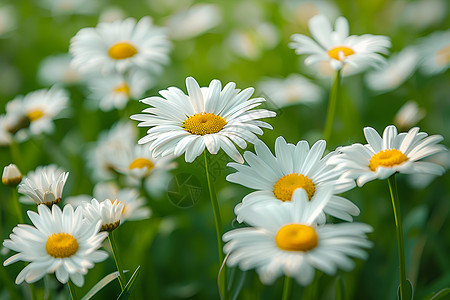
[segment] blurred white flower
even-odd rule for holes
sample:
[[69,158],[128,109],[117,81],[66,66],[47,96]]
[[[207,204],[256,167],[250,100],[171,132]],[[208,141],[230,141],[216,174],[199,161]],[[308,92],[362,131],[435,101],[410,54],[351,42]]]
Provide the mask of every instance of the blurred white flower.
[[275,78],[266,78],[259,82],[258,86],[258,90],[261,91],[267,100],[274,103],[278,107],[282,107],[299,103],[308,104],[314,103],[320,101],[322,96],[322,91],[319,86],[318,86],[303,76],[296,74],[292,74],[283,79]]
[[88,87],[91,93],[89,97],[89,100],[93,106],[98,107],[105,112],[113,109],[123,109],[130,99],[137,99],[142,97],[146,91],[152,87],[156,82],[156,80],[149,76],[146,72],[134,69],[125,75],[117,74],[110,74],[103,76],[93,76],[88,82]]
[[17,24],[17,19],[16,12],[14,6],[10,5],[3,5],[5,6],[0,6],[0,38],[4,37],[10,32],[16,28]]
[[100,23],[94,28],[83,28],[71,39],[70,51],[73,56],[72,65],[82,73],[111,73],[115,71],[122,73],[136,68],[148,71],[157,74],[161,73],[163,65],[167,64],[169,60],[168,54],[170,46],[165,29],[154,26],[151,17],[144,17],[136,23],[136,19],[130,18],[123,21],[118,20],[111,23]]
[[418,123],[425,115],[425,109],[419,108],[417,103],[413,101],[408,101],[401,107],[397,113],[394,118],[394,123],[399,129],[404,130],[412,127]]
[[40,6],[45,8],[51,11],[54,16],[65,15],[71,15],[75,14],[86,15],[93,14],[97,13],[99,7],[102,1],[80,0],[41,0],[37,2]]
[[[432,181],[438,177],[438,175],[421,173],[414,173],[409,175],[408,180],[411,187],[418,189],[422,189],[427,187]],[[428,162],[442,166],[447,171],[450,167],[450,154],[449,150],[444,152],[441,152],[431,156],[424,159],[425,162]]]
[[282,4],[280,10],[282,14],[285,19],[292,23],[296,23],[302,27],[307,28],[309,20],[314,16],[319,14],[323,14],[329,19],[336,19],[339,15],[339,10],[334,3],[329,1],[323,0],[285,0],[280,3]]
[[450,64],[450,30],[435,32],[420,40],[420,46],[421,52],[420,54],[423,59],[421,66],[421,70],[424,74],[429,75],[433,75],[441,73],[445,71],[449,68]]
[[411,46],[403,49],[401,52],[393,54],[388,60],[387,64],[383,65],[378,69],[371,71],[365,75],[365,81],[367,86],[372,90],[384,93],[395,89],[405,82],[414,72],[421,58],[418,49]]
[[[18,192],[27,196],[37,204],[43,204],[50,206],[61,202],[62,198],[63,189],[68,177],[69,173],[62,170],[55,165],[50,165],[46,166],[38,166],[35,171],[30,171],[23,179],[18,188]],[[21,197],[20,201],[24,203],[32,203],[25,197]]]
[[120,224],[123,208],[124,210],[124,203],[119,201],[116,199],[106,199],[100,202],[93,198],[90,202],[82,202],[83,215],[89,223],[97,223],[100,219],[101,223],[101,231],[111,231],[117,228]]
[[103,241],[107,237],[107,233],[99,233],[100,222],[90,223],[83,220],[82,207],[74,211],[71,205],[66,205],[62,211],[57,205],[53,205],[51,210],[43,204],[37,207],[38,213],[28,210],[28,215],[34,226],[20,224],[14,228],[10,238],[3,241],[3,246],[19,253],[17,253],[6,260],[2,265],[6,266],[21,260],[28,263],[16,277],[16,284],[21,284],[24,280],[28,283],[36,282],[47,274],[55,273],[57,280],[64,284],[70,279],[74,284],[80,287],[84,285],[84,277],[89,269],[93,267],[95,263],[105,260],[108,256],[107,252],[99,250]]
[[70,85],[78,83],[81,79],[80,74],[72,67],[70,63],[72,59],[71,55],[67,53],[62,53],[64,54],[52,55],[47,57],[39,63],[38,76],[39,82],[44,85],[52,85],[56,83],[64,85]]
[[186,10],[183,10],[171,16],[166,24],[169,29],[171,38],[181,40],[193,38],[206,32],[220,24],[222,20],[222,13],[220,7],[214,4],[196,4]]
[[8,126],[8,123],[6,115],[0,115],[0,147],[6,147],[10,145],[12,141],[12,135],[10,131],[9,130],[10,126]]
[[446,10],[447,10],[445,1],[439,0],[421,0],[417,1],[404,1],[400,2],[401,8],[401,13],[396,15],[396,18],[399,17],[399,22],[406,25],[409,30],[414,29],[421,30],[437,24],[444,20],[446,16]]
[[376,66],[385,62],[384,57],[380,54],[388,54],[388,49],[391,45],[390,39],[386,36],[378,36],[369,34],[365,34],[360,36],[353,35],[349,37],[349,25],[347,19],[343,17],[338,17],[335,24],[335,30],[333,30],[329,20],[323,15],[316,15],[310,19],[309,24],[310,31],[315,41],[303,34],[295,34],[291,37],[293,41],[289,45],[298,55],[305,54],[309,55],[305,60],[306,65],[313,64],[322,61],[329,61],[332,67],[336,70],[341,69],[343,65],[349,64],[361,70],[369,66]]
[[99,18],[99,23],[108,22],[113,22],[122,20],[126,17],[126,13],[125,12],[121,7],[115,6],[110,6],[101,11]]

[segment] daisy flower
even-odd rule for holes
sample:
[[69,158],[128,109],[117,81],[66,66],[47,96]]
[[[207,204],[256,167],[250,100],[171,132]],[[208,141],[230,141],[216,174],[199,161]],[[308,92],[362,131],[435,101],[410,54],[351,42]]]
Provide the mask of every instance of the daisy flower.
[[34,226],[20,224],[14,228],[10,238],[3,242],[3,246],[17,252],[3,263],[4,267],[20,260],[28,262],[26,266],[18,275],[16,279],[16,285],[23,282],[32,283],[37,281],[49,273],[55,273],[57,280],[64,284],[70,279],[74,284],[81,287],[84,283],[84,274],[98,262],[105,260],[108,256],[105,251],[98,250],[103,240],[107,237],[107,233],[99,233],[100,227],[100,222],[94,223],[89,223],[83,220],[82,209],[73,210],[72,206],[66,205],[62,211],[57,205],[53,205],[51,210],[45,205],[37,206],[38,213],[28,210],[28,215]]
[[322,92],[320,88],[309,80],[302,76],[297,74],[292,74],[283,79],[273,78],[268,78],[263,80],[258,84],[258,88],[266,97],[268,99],[279,107],[283,107],[300,103],[309,104],[319,102],[322,96]]
[[359,215],[359,208],[350,201],[342,197],[335,195],[349,190],[356,185],[350,180],[337,181],[342,172],[336,172],[333,167],[326,164],[327,160],[335,154],[333,152],[322,158],[327,143],[321,139],[310,148],[306,141],[301,141],[294,145],[286,142],[283,137],[278,137],[275,143],[275,157],[271,152],[269,148],[262,142],[255,144],[255,154],[246,150],[244,157],[248,165],[233,163],[227,165],[239,171],[227,176],[227,180],[257,190],[245,196],[241,203],[236,206],[235,211],[238,221],[242,222],[241,210],[249,206],[264,206],[272,204],[278,204],[282,202],[291,201],[295,190],[302,189],[306,191],[310,201],[314,202],[321,198],[324,192],[331,187],[334,191],[324,210],[327,213],[338,218],[351,221],[353,216]]
[[40,62],[38,70],[38,79],[41,84],[46,86],[55,84],[68,85],[72,85],[80,82],[82,79],[79,73],[72,67],[70,63],[72,59],[71,55],[67,53],[61,53],[63,54],[52,55],[45,58]]
[[4,185],[11,186],[15,187],[16,186],[20,183],[22,179],[22,175],[20,171],[16,165],[14,164],[10,164],[7,166],[5,166],[3,171],[2,178],[2,182]]
[[270,124],[258,120],[262,118],[275,117],[276,113],[263,109],[251,110],[266,101],[262,98],[249,99],[253,92],[254,88],[248,88],[242,91],[235,88],[235,83],[230,82],[222,89],[221,81],[215,80],[211,81],[209,87],[200,88],[194,78],[188,77],[186,81],[188,95],[184,94],[180,89],[173,87],[160,91],[161,97],[149,97],[140,101],[153,107],[144,110],[144,114],[132,115],[131,119],[141,121],[138,127],[152,127],[147,131],[147,135],[137,142],[143,144],[149,143],[149,147],[155,157],[171,155],[179,156],[185,152],[185,160],[190,163],[206,149],[212,154],[217,154],[220,148],[235,161],[243,162],[243,158],[233,143],[237,144],[241,149],[246,147],[246,142],[255,143],[258,139],[256,134],[263,134],[261,127],[272,129]]
[[423,57],[423,61],[421,67],[422,72],[428,75],[433,75],[438,74],[444,72],[449,68],[450,64],[450,30],[445,31],[435,32],[425,38],[421,40],[421,57]]
[[33,135],[37,135],[43,133],[51,133],[55,128],[53,121],[61,112],[64,109],[68,106],[68,92],[55,86],[49,89],[42,89],[29,93],[24,96],[21,95],[16,97],[6,105],[6,113],[9,120],[9,132],[14,133],[25,128]]
[[70,47],[70,52],[74,57],[72,63],[74,67],[83,73],[97,73],[99,69],[102,73],[110,73],[114,71],[123,72],[136,68],[158,73],[162,72],[162,65],[167,64],[169,60],[168,54],[170,47],[165,30],[157,27],[152,24],[152,20],[148,17],[144,17],[137,24],[135,19],[131,18],[122,21],[120,20],[110,23],[99,23],[96,28],[82,28],[72,39]]
[[280,276],[284,275],[294,278],[298,284],[305,286],[313,282],[315,268],[329,275],[334,275],[338,268],[348,271],[354,267],[354,263],[349,257],[364,259],[368,256],[361,248],[371,247],[371,242],[367,240],[366,233],[373,231],[369,225],[358,223],[344,223],[333,225],[317,225],[316,220],[331,196],[331,188],[317,201],[309,201],[307,194],[304,190],[299,189],[294,194],[293,201],[279,204],[247,208],[243,212],[244,221],[253,227],[235,229],[224,234],[222,239],[228,243],[224,247],[224,252],[229,254],[227,265],[232,266],[237,265],[243,270],[255,269],[264,284],[271,284]]
[[350,146],[342,147],[337,149],[338,155],[333,156],[327,163],[331,165],[336,165],[337,170],[345,171],[342,178],[349,178],[356,179],[357,185],[362,186],[369,181],[376,179],[385,179],[397,172],[409,174],[418,173],[425,173],[437,175],[442,175],[445,171],[443,167],[437,164],[430,162],[418,161],[423,158],[447,150],[443,145],[437,144],[444,139],[441,135],[428,136],[426,132],[419,132],[419,127],[414,127],[407,132],[398,134],[395,126],[391,125],[386,127],[383,133],[383,137],[380,137],[376,130],[370,127],[364,128],[364,134],[369,144],[363,145],[358,143]]
[[135,70],[125,76],[118,74],[112,74],[107,76],[97,77],[93,77],[88,83],[88,87],[91,93],[90,98],[91,102],[95,102],[95,106],[99,107],[102,111],[108,111],[114,109],[123,109],[130,99],[136,99],[142,97],[146,90],[150,89],[155,84],[155,80],[150,77],[146,72]]
[[[37,167],[35,171],[30,171],[18,186],[18,192],[27,196],[37,204],[44,204],[51,207],[53,204],[57,204],[61,202],[63,189],[69,174],[56,166],[57,165],[50,165]],[[31,203],[28,201],[21,199],[21,202]]]
[[9,132],[10,126],[7,124],[9,124],[8,119],[6,115],[0,115],[0,147],[6,147],[10,145],[12,141],[12,135],[10,131]]
[[83,212],[84,217],[90,222],[95,223],[101,220],[101,231],[111,231],[117,228],[120,224],[121,216],[124,209],[124,203],[117,200],[106,199],[100,202],[98,202],[95,198],[88,202],[82,202]]
[[343,17],[338,17],[335,24],[335,30],[333,30],[329,20],[323,15],[316,15],[309,20],[309,30],[316,41],[302,34],[295,34],[291,37],[293,41],[289,46],[294,49],[297,54],[306,54],[310,55],[305,59],[305,64],[307,65],[323,61],[328,61],[335,70],[340,70],[344,64],[349,64],[358,68],[363,68],[369,65],[377,65],[384,62],[384,58],[378,53],[387,54],[391,43],[388,37],[384,36],[378,36],[367,34],[359,36],[353,35],[349,36],[349,25],[347,19]]

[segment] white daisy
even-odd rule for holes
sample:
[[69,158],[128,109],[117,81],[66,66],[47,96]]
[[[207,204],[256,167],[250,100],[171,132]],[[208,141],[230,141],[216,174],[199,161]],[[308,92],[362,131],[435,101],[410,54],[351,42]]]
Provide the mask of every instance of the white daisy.
[[145,72],[137,70],[133,70],[126,76],[119,74],[111,74],[106,76],[94,77],[88,81],[88,87],[91,92],[89,97],[92,102],[95,102],[95,106],[104,111],[108,111],[112,109],[123,109],[130,99],[137,99],[142,97],[146,90],[150,89],[156,82]]
[[421,67],[422,72],[428,75],[432,75],[441,73],[447,70],[450,66],[450,30],[445,31],[435,32],[425,38],[421,40],[421,56],[423,59]]
[[424,108],[419,108],[417,103],[411,100],[407,102],[401,107],[397,113],[394,118],[394,124],[400,129],[405,129],[410,128],[415,125],[422,119],[423,119],[426,113]]
[[82,203],[91,201],[93,198],[103,200],[108,199],[112,201],[117,200],[123,204],[123,207],[120,219],[122,223],[128,220],[134,221],[146,219],[150,217],[151,211],[149,207],[146,207],[146,203],[145,199],[139,197],[139,190],[130,188],[120,189],[115,183],[107,182],[102,182],[95,185],[92,196],[84,195],[75,196],[66,198],[66,203],[69,203],[75,207],[82,205]]
[[396,172],[409,174],[418,173],[427,173],[437,175],[441,175],[445,172],[442,166],[430,162],[418,161],[423,158],[446,150],[445,146],[438,144],[444,138],[439,135],[428,136],[426,132],[419,132],[419,127],[414,127],[407,132],[398,134],[395,126],[391,125],[386,127],[382,139],[375,129],[368,127],[364,128],[364,134],[369,144],[363,145],[358,143],[353,145],[339,148],[337,150],[340,154],[333,156],[327,163],[331,165],[336,165],[337,170],[345,171],[342,177],[356,179],[357,185],[362,186],[367,182],[376,179],[386,179]]
[[167,64],[169,60],[168,54],[170,47],[165,30],[157,27],[152,24],[152,20],[148,17],[144,17],[138,23],[134,18],[129,18],[123,21],[116,21],[112,23],[99,23],[96,28],[82,28],[72,39],[70,47],[70,52],[74,57],[72,62],[74,67],[83,73],[97,73],[99,70],[104,73],[110,73],[114,71],[124,72],[133,68],[137,68],[150,71],[158,74],[162,69],[162,65]]
[[77,14],[84,15],[95,14],[100,6],[98,1],[82,0],[40,0],[37,4],[51,11],[54,16],[67,15]]
[[57,205],[53,205],[52,210],[44,205],[38,205],[38,213],[28,210],[28,215],[34,226],[20,224],[14,228],[10,238],[3,242],[3,246],[20,253],[11,256],[2,264],[6,266],[20,260],[29,262],[16,278],[16,285],[24,281],[31,283],[36,282],[48,273],[55,273],[57,279],[62,283],[67,283],[69,279],[77,286],[81,286],[85,283],[83,275],[98,262],[105,260],[108,256],[105,251],[98,250],[103,240],[107,237],[107,233],[99,233],[100,227],[100,222],[94,223],[89,223],[83,220],[82,209],[73,210],[72,206],[66,205],[62,211]]
[[263,109],[251,110],[266,101],[262,98],[249,99],[253,92],[254,88],[248,88],[242,91],[235,89],[235,83],[230,82],[222,89],[221,81],[215,80],[211,81],[209,87],[200,88],[194,78],[188,77],[186,81],[188,95],[184,94],[180,89],[173,87],[160,91],[161,97],[149,97],[140,101],[153,107],[144,110],[144,114],[132,115],[131,119],[141,121],[138,126],[143,127],[151,127],[147,132],[147,136],[140,139],[139,144],[150,143],[150,149],[155,157],[171,155],[179,156],[185,152],[185,161],[191,162],[204,151],[205,147],[211,154],[215,154],[221,149],[235,161],[243,162],[243,158],[233,143],[237,144],[241,149],[246,147],[246,142],[255,143],[258,139],[255,134],[264,134],[260,127],[272,129],[270,124],[258,120],[262,118],[274,117],[276,113]]
[[242,213],[246,223],[254,227],[235,229],[224,234],[222,239],[228,243],[224,247],[224,252],[230,255],[226,263],[230,266],[238,265],[242,270],[256,269],[263,284],[271,284],[280,276],[285,275],[293,278],[301,285],[305,286],[313,282],[315,268],[329,275],[334,275],[338,268],[348,271],[354,267],[354,263],[349,257],[364,259],[368,256],[362,248],[371,247],[371,242],[367,240],[366,233],[373,231],[369,225],[358,223],[344,223],[333,225],[317,225],[316,220],[331,195],[331,189],[316,201],[308,201],[308,197],[305,191],[299,189],[294,194],[293,201],[276,205],[271,205],[248,208]]
[[6,115],[0,115],[0,147],[6,147],[10,145],[12,141],[12,137],[13,137],[10,131],[9,132],[10,126],[7,124],[9,124],[8,119]]
[[111,231],[117,228],[120,224],[122,213],[124,209],[124,203],[118,200],[106,199],[100,202],[98,202],[95,198],[88,202],[82,202],[83,212],[84,216],[89,222],[94,223],[101,221],[101,231]]
[[[22,183],[18,187],[18,192],[26,195],[37,204],[44,204],[50,206],[61,202],[63,189],[69,174],[56,166],[57,165],[50,165],[37,167],[35,171],[30,171],[24,179],[23,177]],[[21,199],[21,202],[30,203],[28,202]]]
[[52,55],[45,58],[40,62],[38,72],[38,78],[40,83],[47,86],[55,84],[69,85],[78,83],[82,79],[80,75],[70,64],[72,57],[67,53],[61,53],[63,54]]
[[258,88],[268,100],[272,102],[279,107],[283,107],[300,103],[309,104],[320,101],[322,96],[322,90],[312,82],[303,76],[296,74],[290,74],[286,79],[272,78],[263,79],[258,85]]
[[55,86],[49,89],[42,89],[29,93],[24,96],[21,95],[16,97],[6,105],[6,113],[10,123],[9,131],[15,133],[21,129],[25,129],[33,135],[37,135],[43,133],[51,133],[55,128],[53,121],[63,109],[67,108],[69,99],[68,92]]
[[310,55],[305,59],[305,64],[309,65],[321,61],[329,61],[332,67],[336,70],[341,69],[344,64],[350,64],[356,68],[361,69],[371,65],[377,65],[384,62],[384,58],[378,53],[387,54],[391,43],[388,37],[384,36],[377,36],[369,34],[358,36],[355,35],[349,36],[349,25],[347,20],[343,17],[338,17],[335,24],[334,32],[329,21],[324,15],[316,15],[309,20],[309,28],[312,35],[316,41],[302,34],[295,34],[291,37],[293,41],[289,46],[295,50],[297,54],[306,54]]
[[368,87],[373,90],[384,93],[395,89],[405,82],[414,72],[420,60],[419,51],[414,47],[407,47],[400,52],[392,55],[388,60],[387,64],[383,65],[380,69],[371,71],[365,75],[365,81]]
[[16,186],[20,183],[22,179],[22,175],[18,168],[15,164],[10,164],[7,166],[5,166],[3,171],[2,178],[2,182],[5,186],[6,185],[15,187]]
[[310,148],[306,141],[301,141],[294,145],[286,142],[283,137],[278,137],[275,143],[275,157],[271,152],[269,148],[262,142],[255,144],[256,154],[248,151],[244,153],[244,157],[249,166],[233,163],[227,165],[234,168],[239,172],[228,175],[226,180],[257,190],[245,196],[241,203],[236,206],[235,211],[239,222],[243,221],[240,211],[248,206],[265,206],[271,204],[278,204],[286,201],[290,201],[295,190],[302,189],[306,191],[311,202],[314,202],[321,198],[323,193],[330,187],[334,190],[333,195],[323,211],[338,218],[351,221],[353,216],[359,215],[359,208],[350,201],[334,194],[342,193],[352,188],[356,185],[350,180],[337,181],[342,172],[336,172],[333,167],[326,164],[327,160],[335,154],[333,152],[322,158],[327,143],[321,139]]

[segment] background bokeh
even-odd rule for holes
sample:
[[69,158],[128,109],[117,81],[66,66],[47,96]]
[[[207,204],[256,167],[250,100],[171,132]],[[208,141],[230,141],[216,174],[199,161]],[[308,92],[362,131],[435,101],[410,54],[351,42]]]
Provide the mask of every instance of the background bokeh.
[[[273,149],[275,139],[282,134],[291,144],[303,139],[311,143],[321,138],[325,118],[331,77],[317,76],[317,72],[303,65],[304,57],[298,56],[287,46],[293,33],[308,34],[307,19],[320,11],[333,20],[341,14],[349,20],[351,34],[369,33],[386,35],[392,38],[391,52],[398,52],[407,46],[420,44],[422,38],[434,32],[449,29],[448,4],[445,0],[413,1],[381,1],[377,0],[335,1],[268,0],[203,2],[188,0],[71,1],[67,0],[25,1],[2,0],[0,18],[0,113],[4,113],[5,104],[17,95],[51,86],[39,71],[41,62],[49,56],[67,53],[71,38],[82,28],[96,26],[99,21],[118,18],[151,16],[158,26],[169,26],[172,46],[171,62],[146,95],[156,95],[158,91],[173,85],[185,90],[185,77],[192,76],[204,87],[213,79],[236,82],[238,88],[255,87],[266,77],[284,78],[291,74],[303,74],[323,90],[320,101],[306,105],[300,103],[282,107],[259,88],[254,94],[267,98],[266,107],[277,111],[277,117],[267,121],[275,128],[265,132],[261,139]],[[147,199],[154,215],[150,219],[136,222],[127,222],[117,230],[120,255],[125,269],[133,270],[141,264],[141,273],[133,292],[134,299],[218,299],[216,278],[218,267],[214,223],[201,156],[190,165],[180,157],[168,190],[173,192],[190,193],[190,197],[179,202],[167,193],[158,198]],[[450,146],[450,75],[448,71],[430,76],[417,71],[397,88],[387,93],[374,92],[367,87],[363,73],[344,78],[332,137],[326,148],[331,151],[338,146],[358,142],[364,143],[363,127],[372,126],[380,132],[393,121],[400,107],[412,99],[427,113],[417,124],[426,133],[444,135],[443,145]],[[414,176],[397,175],[406,242],[407,274],[414,287],[415,299],[422,299],[433,292],[450,286],[450,221],[450,176],[448,172],[441,177],[430,179]],[[362,213],[355,220],[370,224],[376,230],[368,236],[374,243],[367,261],[356,261],[356,268],[350,272],[339,272],[334,278],[317,271],[314,283],[306,288],[294,287],[294,299],[334,299],[337,284],[343,284],[347,299],[395,299],[398,279],[397,253],[393,215],[386,181],[374,181],[348,192],[344,195],[360,207]],[[91,194],[94,184],[89,175],[90,170],[85,159],[86,144],[97,141],[99,133],[108,129],[119,120],[141,111],[145,106],[137,101],[131,101],[123,111],[114,110],[107,112],[89,109],[85,106],[86,87],[81,83],[62,84],[70,93],[70,110],[63,119],[56,120],[56,129],[53,134],[36,137],[19,144],[20,161],[13,160],[8,147],[0,148],[0,167],[15,162],[24,174],[40,165],[55,163],[70,172],[63,196]],[[233,207],[251,190],[226,182],[225,177],[233,170],[225,166],[231,159],[221,152],[210,158],[223,220],[226,230],[239,226],[234,219]],[[279,299],[282,288],[282,278],[272,286],[263,286],[253,271],[243,272],[237,269],[231,272],[233,288],[243,285],[238,299]],[[11,201],[11,190],[0,185],[0,240],[6,239],[17,222]],[[11,290],[26,294],[26,288],[14,285],[14,281],[23,264],[17,263],[7,267],[0,266],[0,299],[9,299]],[[86,284],[76,292],[81,296],[104,276],[115,271],[114,261],[110,258],[95,266],[86,276]],[[206,11],[177,25],[175,17],[200,4],[208,4]],[[65,287],[50,276],[46,280],[52,286],[52,299],[65,299],[68,295]],[[98,294],[98,300],[118,296],[119,285],[114,281]],[[44,295],[44,280],[36,284],[40,296]],[[444,154],[439,163],[449,165],[449,156]],[[0,251],[2,262],[12,254]]]

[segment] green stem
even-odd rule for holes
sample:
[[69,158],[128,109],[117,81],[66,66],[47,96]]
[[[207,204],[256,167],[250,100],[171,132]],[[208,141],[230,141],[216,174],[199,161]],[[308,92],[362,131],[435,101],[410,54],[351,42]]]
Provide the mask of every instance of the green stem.
[[67,284],[68,286],[70,295],[72,300],[76,300],[78,299],[75,292],[75,289],[71,281],[72,280],[68,280]]
[[119,273],[119,283],[122,291],[124,290],[125,284],[125,279],[124,275],[123,270],[120,265],[116,242],[115,243],[114,231],[110,231],[108,237],[109,242],[112,250],[113,257],[115,261],[116,267]]
[[13,189],[12,187],[13,200],[17,215],[20,224],[24,224],[24,219],[20,202],[19,201],[17,191],[15,187]]
[[[204,152],[205,167],[206,175],[210,197],[214,215],[216,231],[218,248],[219,260],[219,265],[222,265],[224,258],[223,250],[222,231],[223,227],[220,212],[219,206],[213,184],[211,183],[208,166],[206,149]],[[225,264],[222,274],[218,274],[223,278],[219,279],[220,284],[221,282],[221,287],[223,299],[228,299],[228,293],[226,265]]]
[[328,142],[331,136],[335,113],[337,101],[341,79],[341,70],[337,70],[335,78],[330,93],[330,95],[327,114],[325,127],[323,136],[324,140]]
[[392,202],[395,221],[398,245],[398,250],[400,273],[400,300],[407,300],[407,293],[406,289],[407,285],[406,280],[405,255],[404,248],[404,242],[402,224],[401,217],[399,200],[395,174],[388,178],[388,183]]
[[282,300],[288,300],[290,298],[292,287],[292,278],[286,275],[284,281],[284,285],[282,297]]

